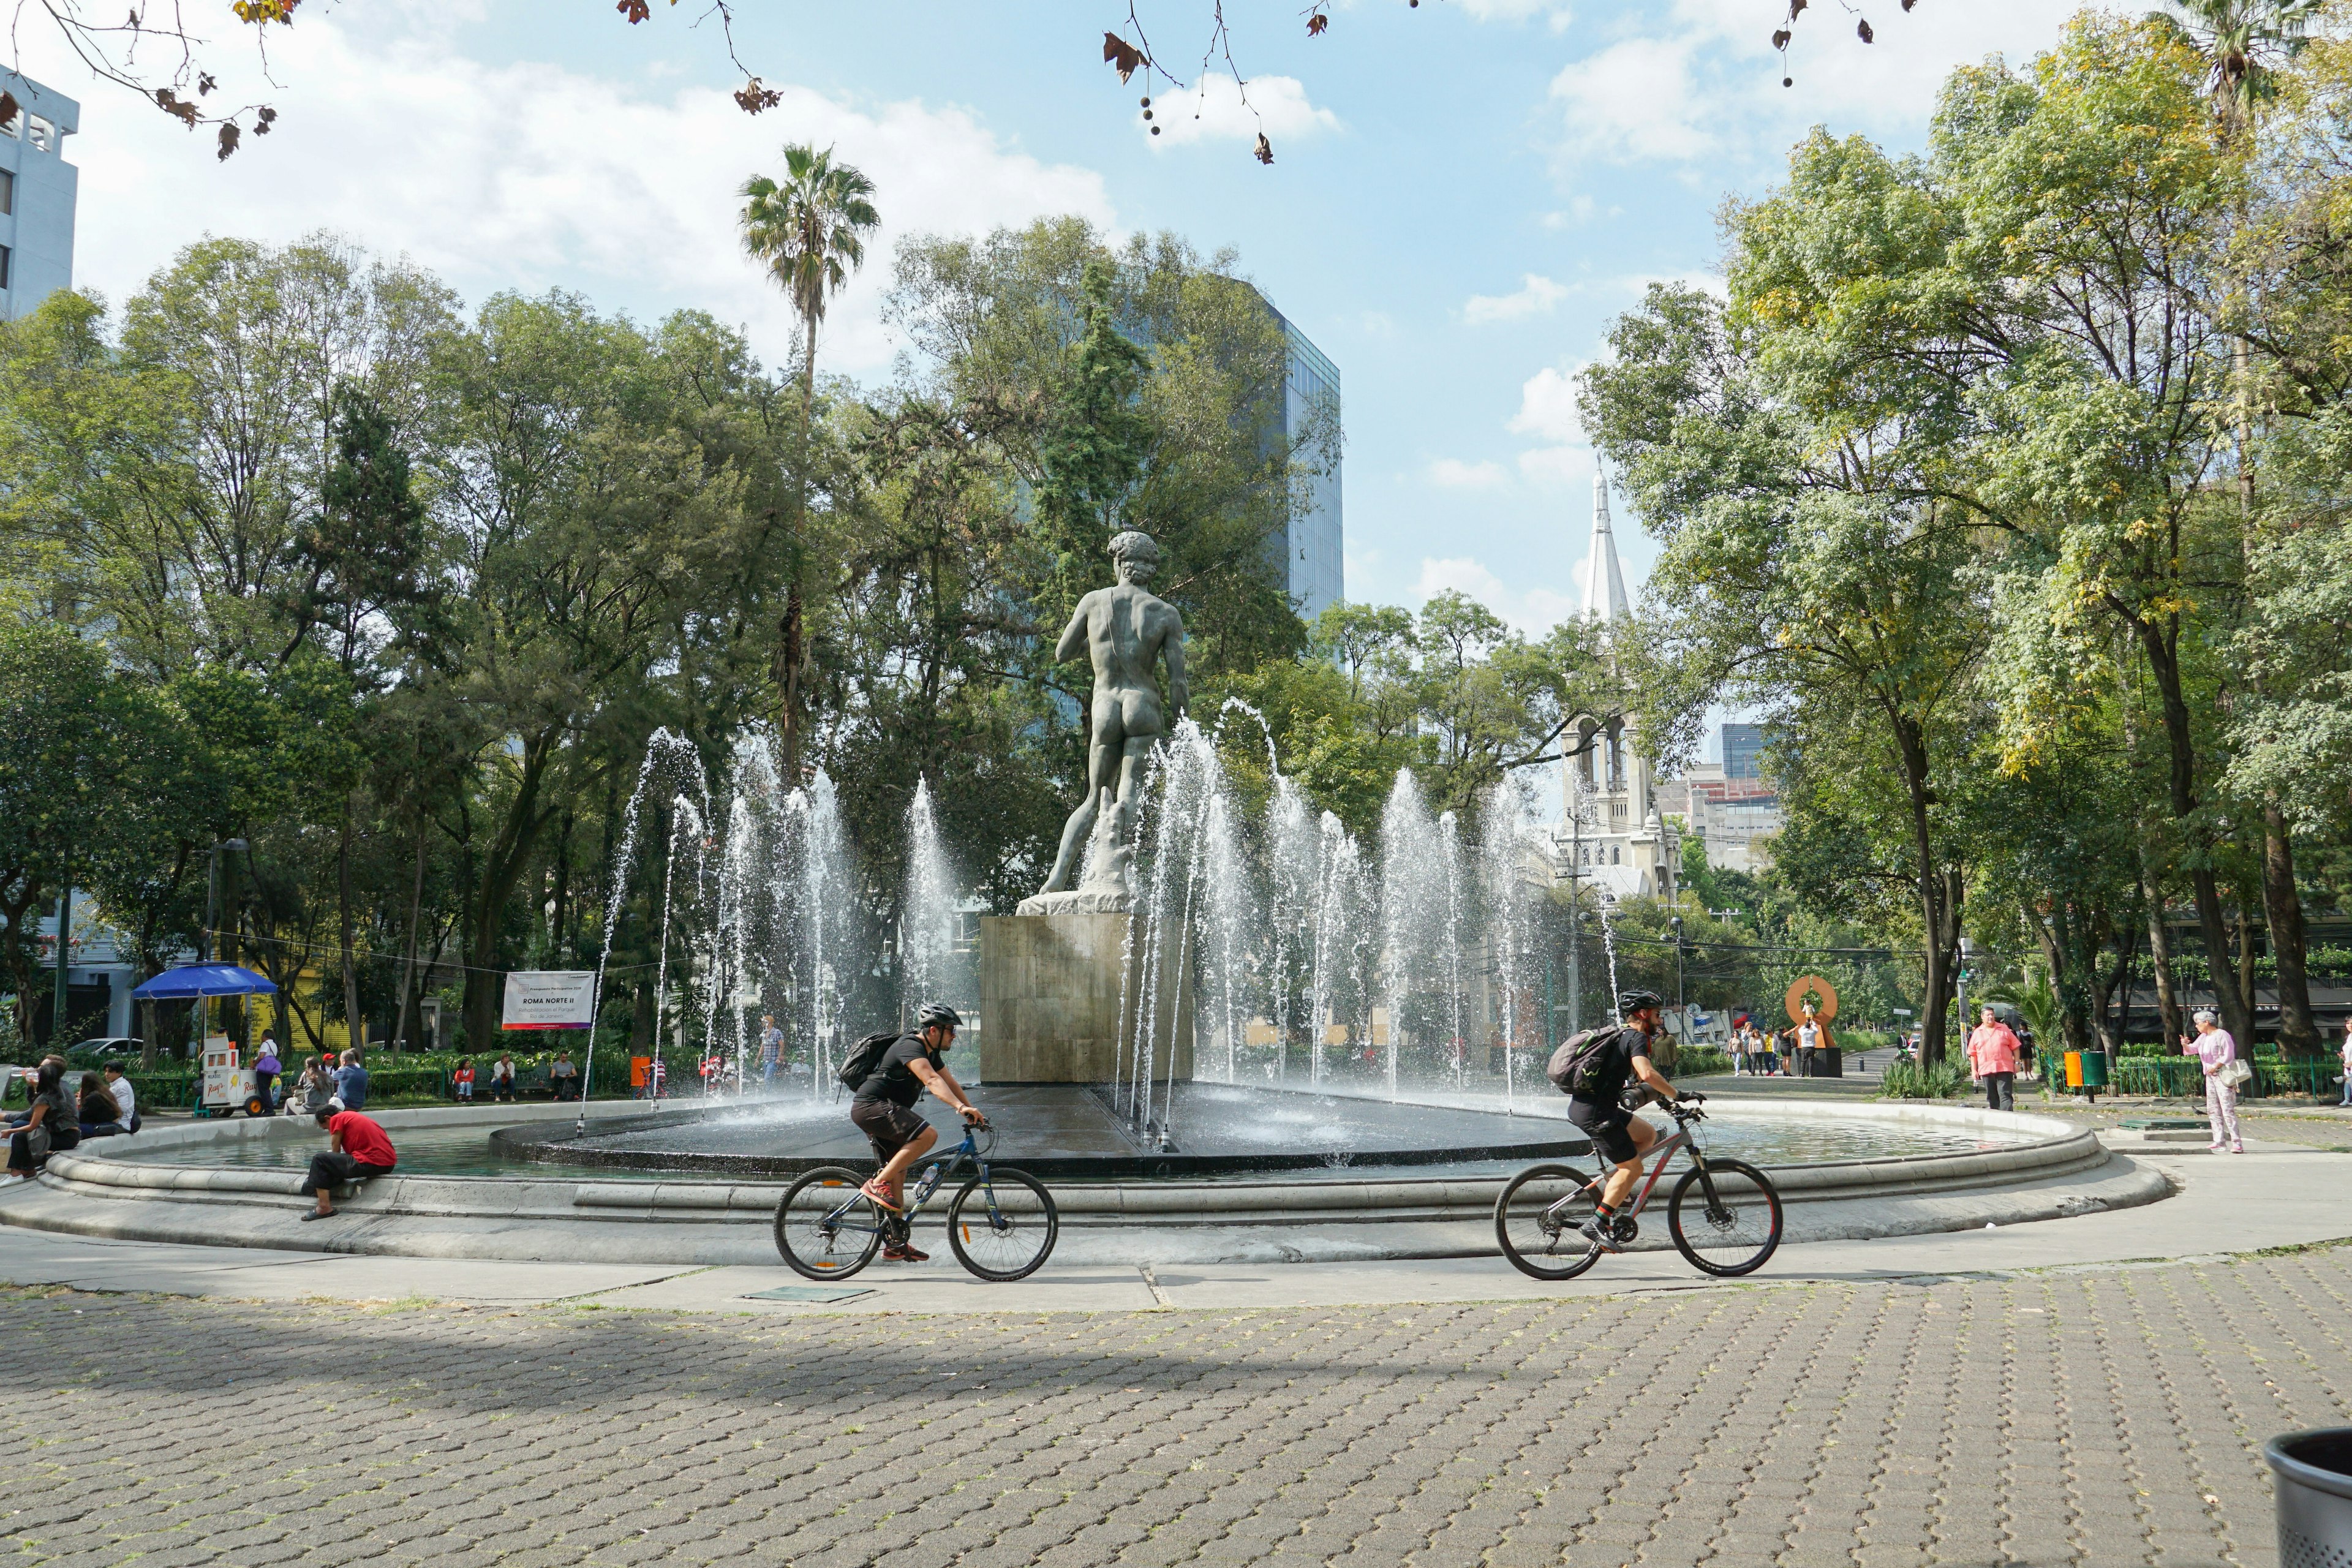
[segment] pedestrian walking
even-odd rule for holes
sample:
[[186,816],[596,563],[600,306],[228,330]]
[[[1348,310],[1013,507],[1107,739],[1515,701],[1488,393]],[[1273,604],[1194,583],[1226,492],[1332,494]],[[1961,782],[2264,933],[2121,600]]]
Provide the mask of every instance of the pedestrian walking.
[[1816,1075],[1823,1031],[1812,1006],[1807,1004],[1803,1020],[1795,1032],[1796,1039],[1797,1076],[1809,1078]]
[[780,1064],[784,1034],[777,1025],[773,1015],[763,1015],[760,1060],[761,1079],[763,1085],[772,1080]]
[[2020,1043],[2015,1034],[1999,1017],[1994,1006],[1983,1006],[1979,1023],[1970,1033],[1965,1046],[1971,1074],[1984,1088],[1990,1110],[2013,1111],[2013,1084],[2019,1068]]
[[2339,1053],[2344,1070],[2344,1083],[2340,1104],[2352,1107],[2352,1015],[2347,1015],[2344,1037],[2340,1045]]
[[2211,1136],[2210,1152],[2221,1152],[2226,1139],[2231,1153],[2244,1152],[2236,1113],[2236,1093],[2239,1083],[2252,1075],[2239,1059],[2236,1043],[2229,1032],[2220,1027],[2216,1013],[2201,1008],[2193,1015],[2198,1035],[2179,1037],[2183,1054],[2198,1056],[2202,1065]]
[[258,1046],[253,1066],[256,1096],[263,1107],[261,1114],[266,1116],[274,1113],[276,1103],[273,1091],[275,1082],[282,1068],[271,1032],[265,1029]]

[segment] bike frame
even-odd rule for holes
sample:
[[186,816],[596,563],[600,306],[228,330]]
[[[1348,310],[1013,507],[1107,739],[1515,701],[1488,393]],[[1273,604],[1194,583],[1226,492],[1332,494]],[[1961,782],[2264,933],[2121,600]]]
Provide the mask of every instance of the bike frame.
[[839,1230],[862,1233],[878,1230],[887,1237],[890,1224],[897,1223],[909,1226],[930,1200],[948,1186],[951,1178],[970,1161],[976,1168],[978,1179],[984,1184],[992,1226],[1001,1224],[987,1161],[980,1154],[974,1136],[977,1129],[967,1125],[962,1140],[941,1166],[936,1157],[931,1163],[940,1168],[940,1181],[898,1216],[881,1215],[879,1227],[845,1223],[845,1216],[864,1199],[862,1194],[855,1194],[819,1221],[819,1225]]
[[[1619,1218],[1632,1218],[1642,1212],[1677,1150],[1688,1150],[1695,1166],[1704,1172],[1704,1159],[1691,1137],[1690,1124],[1678,1119],[1675,1131],[1657,1142],[1643,1158],[1649,1166],[1632,1202],[1618,1213]],[[1588,1192],[1596,1192],[1605,1186],[1610,1173],[1606,1173],[1558,1201],[1545,1212],[1555,1216]],[[1709,1200],[1714,1201],[1713,1188],[1709,1187]]]

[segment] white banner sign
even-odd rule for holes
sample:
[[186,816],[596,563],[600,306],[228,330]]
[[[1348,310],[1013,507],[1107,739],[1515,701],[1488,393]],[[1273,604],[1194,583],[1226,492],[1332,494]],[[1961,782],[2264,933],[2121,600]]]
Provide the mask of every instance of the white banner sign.
[[594,972],[510,972],[506,978],[502,1027],[506,1029],[574,1029],[593,1026]]

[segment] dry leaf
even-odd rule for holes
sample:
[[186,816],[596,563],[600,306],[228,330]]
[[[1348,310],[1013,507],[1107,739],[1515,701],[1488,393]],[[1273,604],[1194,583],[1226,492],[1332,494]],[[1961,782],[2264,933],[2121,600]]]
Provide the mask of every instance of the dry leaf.
[[1129,81],[1134,72],[1148,63],[1147,56],[1114,33],[1107,31],[1104,36],[1103,60],[1113,64],[1122,83]]

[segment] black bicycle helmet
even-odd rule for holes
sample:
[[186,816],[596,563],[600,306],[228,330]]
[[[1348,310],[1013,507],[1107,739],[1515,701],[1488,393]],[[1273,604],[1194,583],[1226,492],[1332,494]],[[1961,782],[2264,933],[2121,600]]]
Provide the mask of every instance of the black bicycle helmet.
[[919,1016],[919,1027],[926,1029],[940,1026],[951,1031],[960,1029],[961,1021],[958,1011],[947,1004],[936,1001],[924,1005]]
[[1629,1016],[1646,1008],[1658,1008],[1664,1005],[1662,997],[1650,990],[1635,988],[1620,994],[1616,999],[1616,1008],[1621,1017]]

